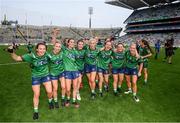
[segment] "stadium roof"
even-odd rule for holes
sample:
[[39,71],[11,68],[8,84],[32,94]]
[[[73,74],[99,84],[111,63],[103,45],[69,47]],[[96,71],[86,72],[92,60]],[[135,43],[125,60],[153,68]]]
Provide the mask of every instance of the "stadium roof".
[[149,7],[155,5],[162,4],[171,3],[176,1],[180,1],[180,0],[106,0],[105,3],[118,6],[121,7],[133,10],[138,9],[144,7]]

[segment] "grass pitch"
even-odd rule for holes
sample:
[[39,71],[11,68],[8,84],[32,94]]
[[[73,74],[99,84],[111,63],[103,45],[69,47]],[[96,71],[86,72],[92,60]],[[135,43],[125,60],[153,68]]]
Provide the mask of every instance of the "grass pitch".
[[[140,99],[140,103],[136,103],[132,98],[132,95],[123,95],[116,97],[113,95],[112,80],[112,76],[110,79],[111,87],[109,92],[104,92],[104,97],[97,96],[95,100],[90,100],[90,90],[85,76],[83,79],[84,88],[80,91],[82,97],[82,101],[80,103],[80,108],[76,109],[72,106],[67,108],[63,108],[51,110],[48,109],[48,103],[44,88],[41,85],[41,92],[39,110],[40,116],[38,121],[55,122],[68,122],[72,121],[81,122],[122,122],[124,121],[129,122],[134,122],[142,121],[146,122],[151,121],[162,121],[167,122],[171,121],[176,122],[180,121],[180,75],[180,51],[178,48],[175,52],[175,56],[173,56],[173,64],[169,64],[162,62],[164,55],[163,49],[162,48],[160,56],[158,60],[154,60],[153,56],[149,61],[149,74],[148,85],[144,86],[142,78],[138,80],[138,95]],[[0,46],[0,121],[12,122],[13,121],[19,122],[26,121],[33,121],[32,117],[33,109],[32,98],[33,96],[31,88],[31,72],[28,63],[12,64],[8,63],[15,63],[11,58],[9,54],[3,51],[4,46]],[[17,53],[18,54],[24,54],[26,51],[25,47],[21,46]],[[124,80],[123,87],[123,91],[127,88]],[[59,92],[59,102],[60,100],[60,90]]]

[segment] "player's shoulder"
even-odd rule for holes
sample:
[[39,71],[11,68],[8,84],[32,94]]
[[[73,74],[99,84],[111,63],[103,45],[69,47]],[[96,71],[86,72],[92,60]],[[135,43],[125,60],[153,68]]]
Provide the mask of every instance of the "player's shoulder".
[[44,55],[44,57],[51,58],[55,55],[53,54],[55,53],[46,51]]
[[34,52],[30,52],[32,53],[25,54],[25,56],[33,58],[36,58],[36,56]]

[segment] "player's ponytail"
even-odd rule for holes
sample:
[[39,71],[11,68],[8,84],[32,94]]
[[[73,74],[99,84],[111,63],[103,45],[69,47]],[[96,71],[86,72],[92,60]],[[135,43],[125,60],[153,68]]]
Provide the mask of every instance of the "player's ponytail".
[[147,41],[143,39],[141,40],[144,45],[147,46],[147,47],[153,55],[153,53],[154,53],[148,42],[149,41]]

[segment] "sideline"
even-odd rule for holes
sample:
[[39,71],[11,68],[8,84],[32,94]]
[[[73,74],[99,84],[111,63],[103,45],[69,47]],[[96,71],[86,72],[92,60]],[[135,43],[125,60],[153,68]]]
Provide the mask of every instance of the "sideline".
[[0,64],[0,66],[11,65],[19,64],[23,64],[27,62],[17,62],[15,63],[8,63]]

